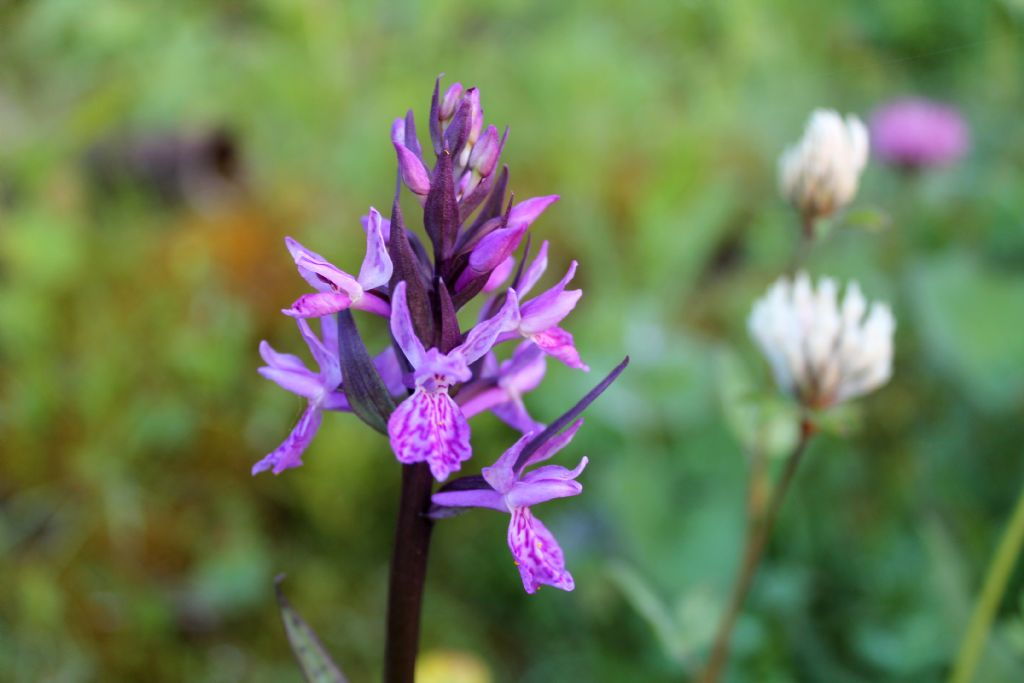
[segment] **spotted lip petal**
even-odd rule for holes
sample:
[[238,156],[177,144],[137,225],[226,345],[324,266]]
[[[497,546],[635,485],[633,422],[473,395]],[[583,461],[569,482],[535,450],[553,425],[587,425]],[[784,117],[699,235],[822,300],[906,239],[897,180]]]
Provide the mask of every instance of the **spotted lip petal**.
[[544,525],[533,516],[529,508],[518,508],[513,512],[508,531],[508,545],[517,564],[525,591],[530,594],[535,593],[541,585],[549,585],[567,591],[572,591],[575,586],[573,576],[566,570],[564,554],[556,539]]
[[421,388],[399,405],[388,421],[388,430],[391,446],[398,460],[406,464],[426,461],[435,479],[442,482],[453,472],[461,468],[461,463],[471,457],[470,434],[469,426],[458,407],[445,391],[429,392]]

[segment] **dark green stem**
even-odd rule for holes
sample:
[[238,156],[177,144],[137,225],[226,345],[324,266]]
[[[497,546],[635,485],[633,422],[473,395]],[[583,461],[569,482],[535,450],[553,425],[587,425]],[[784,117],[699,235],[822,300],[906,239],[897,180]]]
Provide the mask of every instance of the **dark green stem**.
[[387,635],[383,672],[383,683],[414,683],[422,604],[425,583],[432,522],[426,515],[430,505],[433,481],[428,465],[424,463],[402,465],[401,493],[390,574],[387,619]]

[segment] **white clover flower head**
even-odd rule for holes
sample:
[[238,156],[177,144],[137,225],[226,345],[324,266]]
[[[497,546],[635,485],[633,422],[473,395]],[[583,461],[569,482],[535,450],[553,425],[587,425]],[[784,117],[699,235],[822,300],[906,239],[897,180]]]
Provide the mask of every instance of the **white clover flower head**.
[[867,129],[859,118],[852,114],[844,118],[834,110],[818,109],[812,113],[801,140],[782,154],[779,161],[780,190],[783,197],[793,205],[808,223],[831,215],[851,202],[857,191],[860,176],[868,161],[869,141]]
[[806,273],[800,273],[792,280],[780,277],[754,305],[748,321],[749,331],[767,359],[780,388],[809,408],[823,409],[865,394],[883,385],[891,377],[895,321],[888,304],[876,302],[869,305],[856,282],[850,282],[840,303],[836,281],[826,277],[819,280],[816,290]]

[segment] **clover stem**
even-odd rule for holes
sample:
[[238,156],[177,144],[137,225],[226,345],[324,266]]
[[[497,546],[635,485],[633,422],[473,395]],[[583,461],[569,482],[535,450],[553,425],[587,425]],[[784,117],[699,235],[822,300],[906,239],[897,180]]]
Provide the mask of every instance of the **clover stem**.
[[1024,489],[1022,489],[1014,510],[991,563],[981,591],[977,599],[950,678],[950,683],[969,683],[973,677],[1015,564],[1024,549]]
[[797,444],[787,460],[779,481],[772,493],[763,517],[759,521],[752,519],[749,525],[744,553],[739,575],[733,588],[727,609],[720,623],[706,668],[699,678],[702,683],[715,683],[722,677],[727,661],[732,633],[752,584],[783,501],[814,432],[814,425],[806,418],[801,421],[800,437]]

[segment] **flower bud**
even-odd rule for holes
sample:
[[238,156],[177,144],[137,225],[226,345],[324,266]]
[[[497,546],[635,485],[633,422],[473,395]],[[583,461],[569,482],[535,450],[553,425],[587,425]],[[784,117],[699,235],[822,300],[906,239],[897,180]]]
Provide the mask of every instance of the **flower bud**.
[[468,162],[469,167],[481,177],[490,176],[497,164],[501,149],[497,128],[493,125],[489,125],[484,133],[473,147],[470,154]]
[[801,140],[784,152],[779,161],[780,188],[782,194],[801,214],[807,224],[812,224],[816,219],[827,217],[848,204],[855,195],[860,177],[868,158],[868,135],[864,124],[854,115],[847,116],[845,120],[835,111],[820,109],[813,112]]
[[469,124],[468,145],[474,145],[479,138],[483,125],[483,113],[480,100],[480,94],[478,88],[474,87],[468,90],[465,95],[470,104],[468,126]]
[[441,122],[448,122],[453,117],[459,102],[463,94],[463,87],[461,83],[456,82],[447,89],[440,105],[439,115]]
[[396,119],[392,127],[391,135],[398,159],[399,168],[403,181],[413,193],[424,197],[430,192],[430,175],[419,156],[405,145],[405,139],[406,123],[404,119]]

